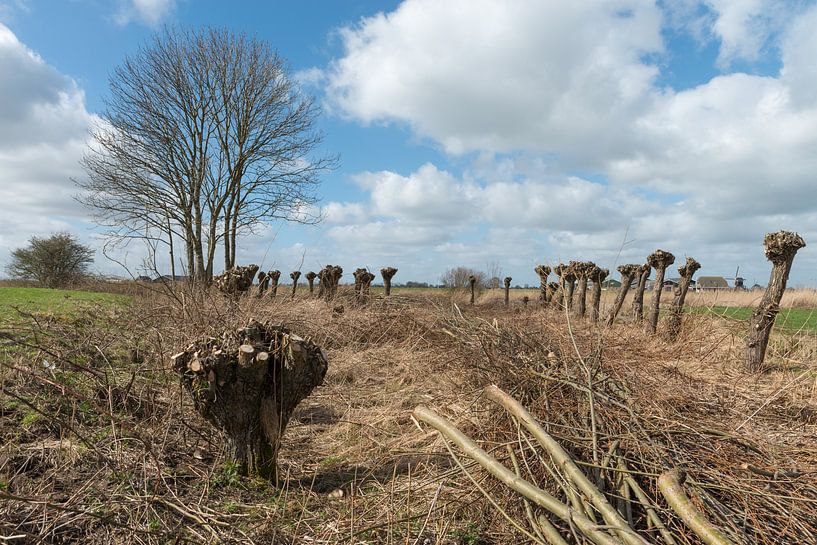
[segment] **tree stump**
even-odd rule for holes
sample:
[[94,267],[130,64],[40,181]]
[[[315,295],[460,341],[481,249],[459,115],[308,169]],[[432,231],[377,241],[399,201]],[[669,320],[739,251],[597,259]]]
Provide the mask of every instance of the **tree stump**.
[[469,275],[468,282],[469,280],[470,292],[470,304],[474,306],[475,300],[475,293],[476,277],[473,275]]
[[746,371],[755,372],[762,370],[763,365],[770,335],[776,316],[780,311],[779,305],[784,293],[794,258],[798,250],[806,246],[805,240],[796,233],[785,231],[766,234],[764,240],[765,254],[767,259],[772,262],[772,269],[769,282],[763,297],[751,316],[747,350]]
[[589,262],[575,262],[573,265],[573,271],[577,279],[578,287],[577,293],[576,316],[580,318],[584,318],[586,311],[586,301],[588,281],[588,274],[596,267],[595,263]]
[[263,271],[258,271],[258,278],[259,282],[257,296],[262,297],[268,288],[271,278]]
[[551,299],[551,303],[559,309],[563,309],[565,307],[566,297],[565,299],[566,285],[565,287],[566,282],[565,277],[567,273],[568,266],[560,262],[556,267],[553,268],[553,272],[558,276],[558,283],[557,281],[558,288]]
[[297,287],[298,281],[301,275],[301,271],[294,271],[290,273],[290,276],[293,282],[292,285],[291,298],[294,299],[296,294]]
[[216,276],[213,280],[214,284],[222,293],[232,296],[239,296],[247,291],[252,287],[256,274],[259,269],[258,265],[252,264],[247,266],[239,266],[226,270],[223,274]]
[[314,281],[317,276],[316,272],[310,271],[306,273],[305,278],[307,279],[309,291],[310,295],[315,293],[314,292]]
[[660,302],[663,290],[663,285],[666,269],[675,262],[675,257],[672,253],[659,249],[647,257],[648,264],[656,270],[656,277],[653,286],[650,308],[649,319],[646,325],[646,331],[651,334],[656,334],[660,308]]
[[678,268],[681,279],[674,293],[674,299],[670,311],[665,338],[670,341],[674,341],[680,332],[682,320],[682,315],[685,298],[693,276],[701,266],[695,259],[688,257],[685,264]]
[[324,297],[327,302],[333,299],[336,294],[340,279],[342,277],[343,269],[339,266],[327,265],[318,273],[319,283],[319,290],[318,297]]
[[386,297],[390,296],[391,292],[391,281],[394,276],[398,271],[398,269],[393,267],[380,268],[380,272],[384,282],[385,294]]
[[577,277],[575,267],[580,262],[570,261],[567,267],[563,272],[562,278],[563,278],[565,287],[564,292],[565,302],[565,306],[568,310],[572,310]]
[[277,456],[285,428],[295,407],[323,381],[328,365],[325,353],[310,341],[292,334],[284,326],[263,324],[252,320],[245,328],[225,332],[221,338],[210,337],[195,342],[172,358],[173,368],[181,374],[183,385],[190,394],[197,412],[223,433],[228,457],[242,473],[277,480]]
[[551,272],[551,267],[544,265],[538,265],[534,269],[540,280],[540,294],[539,296],[540,302],[544,305],[551,301],[550,300],[548,290],[548,277]]
[[621,285],[612,309],[608,315],[606,321],[606,326],[612,326],[621,308],[633,281],[641,272],[642,266],[637,264],[627,264],[616,267],[621,276]]
[[509,306],[509,292],[512,279],[512,277],[505,277],[504,280],[504,304],[505,306]]
[[560,292],[559,288],[559,284],[556,282],[548,282],[546,290],[547,296],[546,301],[552,304],[559,305],[558,296]]
[[638,281],[632,304],[632,312],[634,321],[639,322],[643,321],[643,300],[646,283],[649,278],[651,267],[648,263],[640,266],[638,274]]
[[274,298],[277,294],[277,291],[279,283],[281,272],[278,270],[270,270],[267,274],[270,279],[271,277],[270,292],[270,296]]
[[588,273],[588,277],[593,283],[591,319],[595,323],[599,322],[600,310],[600,302],[602,291],[602,284],[610,272],[608,269],[603,269],[595,265]]

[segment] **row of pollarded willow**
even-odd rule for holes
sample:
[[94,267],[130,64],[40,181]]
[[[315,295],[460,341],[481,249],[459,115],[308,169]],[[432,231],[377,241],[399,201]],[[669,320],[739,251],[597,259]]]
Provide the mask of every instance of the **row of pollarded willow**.
[[[261,297],[266,295],[276,297],[281,274],[280,270],[260,271],[257,265],[253,265],[233,267],[214,279],[214,283],[219,290],[230,296],[237,296],[249,291],[253,286],[256,273],[258,278],[257,295]],[[310,271],[304,275],[307,280],[310,295],[314,293],[315,279],[319,282],[318,297],[329,300],[335,297],[343,270],[341,266],[327,265],[317,273]],[[358,300],[366,300],[370,291],[371,283],[376,276],[364,268],[359,268],[352,274],[355,278],[355,292]],[[383,278],[386,296],[391,295],[391,281],[399,269],[392,267],[383,267],[380,272]],[[291,297],[295,297],[299,280],[302,275],[301,271],[294,271],[289,274],[292,280]]]

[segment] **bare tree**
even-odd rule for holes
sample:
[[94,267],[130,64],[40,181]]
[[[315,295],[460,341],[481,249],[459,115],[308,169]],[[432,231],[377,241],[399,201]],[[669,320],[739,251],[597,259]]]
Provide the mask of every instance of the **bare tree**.
[[447,269],[440,279],[443,286],[450,289],[467,289],[470,285],[470,276],[475,277],[478,286],[483,288],[486,284],[486,276],[484,272],[465,267],[458,267]]
[[301,271],[294,271],[290,273],[290,277],[292,280],[292,287],[291,298],[295,299],[294,298],[296,294],[297,287],[298,281],[301,275]]
[[637,277],[638,281],[632,304],[632,313],[635,321],[640,322],[643,320],[643,299],[647,281],[651,271],[651,267],[648,263],[641,266]]
[[606,326],[611,326],[618,314],[622,306],[628,292],[634,280],[641,274],[642,266],[637,264],[627,264],[616,267],[621,276],[621,285],[613,307],[607,317],[606,322]]
[[78,199],[93,209],[98,222],[109,227],[113,243],[125,243],[136,238],[163,242],[173,254],[173,238],[184,241],[188,272],[197,280],[209,282],[212,277],[217,244],[223,244],[225,270],[235,266],[236,239],[240,234],[252,232],[262,223],[277,219],[307,223],[318,220],[305,212],[317,201],[316,191],[320,174],[334,166],[335,158],[312,156],[323,136],[314,128],[319,111],[310,97],[304,96],[288,75],[283,61],[266,42],[225,30],[207,29],[191,31],[167,29],[126,59],[110,76],[110,96],[101,115],[103,121],[93,135],[94,142],[82,161],[88,178],[76,181],[82,191]]
[[670,311],[670,315],[667,326],[666,336],[667,340],[675,340],[680,332],[682,319],[682,313],[686,295],[694,274],[702,266],[695,259],[688,257],[684,265],[678,268],[681,279],[675,290],[675,297]]
[[746,369],[751,372],[759,371],[762,367],[769,338],[776,316],[780,310],[779,305],[786,287],[789,274],[797,251],[806,245],[802,237],[796,233],[785,231],[765,234],[764,243],[766,257],[773,265],[769,282],[763,297],[758,306],[753,313],[750,322],[749,338],[747,345],[747,358]]
[[93,262],[94,251],[90,248],[83,245],[72,235],[61,231],[46,238],[32,237],[27,247],[15,249],[11,255],[11,260],[6,269],[7,274],[13,278],[35,280],[44,287],[53,288],[63,287],[75,281],[88,274],[89,265]]
[[512,277],[505,277],[504,280],[504,302],[505,306],[509,306],[509,292],[512,279]]
[[660,309],[660,301],[663,290],[663,285],[666,269],[675,262],[675,256],[671,253],[658,248],[654,253],[650,254],[647,259],[648,264],[656,270],[656,277],[653,286],[649,318],[646,327],[647,332],[652,334],[656,333]]
[[384,283],[385,292],[385,296],[390,296],[391,292],[391,283],[392,279],[399,269],[392,267],[385,267],[380,270]]
[[307,280],[309,289],[309,293],[312,294],[314,293],[314,281],[317,276],[317,274],[313,271],[308,271],[305,276]]

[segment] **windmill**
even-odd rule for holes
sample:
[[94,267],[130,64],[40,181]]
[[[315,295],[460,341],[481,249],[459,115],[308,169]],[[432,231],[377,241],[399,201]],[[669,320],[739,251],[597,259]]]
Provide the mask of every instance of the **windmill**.
[[745,279],[739,275],[740,267],[741,266],[737,266],[735,274],[733,277],[725,277],[726,280],[733,280],[733,288],[736,290],[746,290],[745,283]]

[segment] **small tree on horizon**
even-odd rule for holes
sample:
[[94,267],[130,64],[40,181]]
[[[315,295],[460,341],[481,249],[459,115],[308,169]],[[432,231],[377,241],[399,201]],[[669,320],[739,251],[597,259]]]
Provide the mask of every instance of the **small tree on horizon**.
[[89,264],[93,263],[94,250],[81,244],[74,235],[64,232],[58,232],[46,238],[32,236],[27,247],[15,249],[11,255],[11,261],[5,270],[11,278],[25,280],[33,280],[45,287],[52,288],[64,287],[88,275]]

